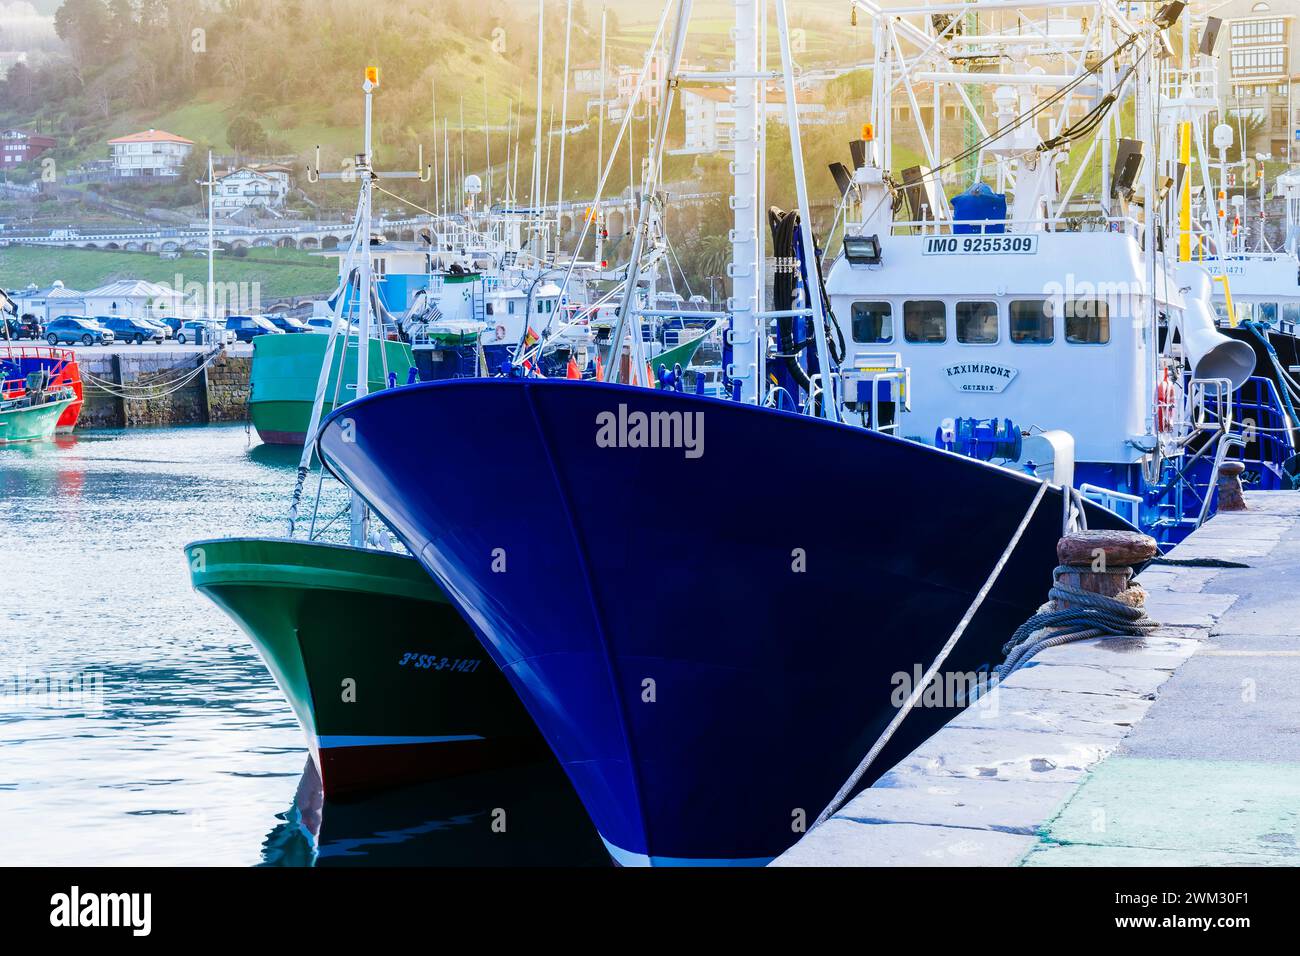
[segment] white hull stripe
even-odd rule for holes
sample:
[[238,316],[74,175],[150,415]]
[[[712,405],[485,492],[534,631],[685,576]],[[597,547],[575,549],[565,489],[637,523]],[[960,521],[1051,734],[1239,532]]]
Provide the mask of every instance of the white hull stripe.
[[627,867],[757,867],[764,866],[771,862],[773,857],[730,859],[685,858],[655,856],[623,850],[606,839],[602,835],[601,839],[610,855],[620,866]]
[[357,747],[446,743],[486,739],[478,735],[424,736],[367,736],[336,735],[319,737],[317,742],[320,749],[329,749],[343,747]]

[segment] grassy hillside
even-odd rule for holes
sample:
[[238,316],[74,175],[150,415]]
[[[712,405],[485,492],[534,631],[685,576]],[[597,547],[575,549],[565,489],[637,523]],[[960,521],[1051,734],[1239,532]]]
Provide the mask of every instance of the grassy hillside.
[[[163,260],[156,254],[90,250],[11,247],[0,250],[0,286],[13,291],[34,283],[42,288],[60,280],[68,287],[84,291],[116,279],[135,278],[174,285],[179,274],[184,283],[207,281],[207,258],[187,257],[177,260]],[[328,293],[333,290],[337,272],[331,260],[315,257],[293,250],[257,250],[244,259],[219,256],[216,265],[217,282],[260,283],[261,299]]]

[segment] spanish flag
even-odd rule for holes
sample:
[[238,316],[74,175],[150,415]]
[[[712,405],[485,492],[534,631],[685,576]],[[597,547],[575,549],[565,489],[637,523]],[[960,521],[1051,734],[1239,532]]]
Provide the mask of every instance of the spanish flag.
[[524,337],[523,344],[525,350],[530,349],[540,341],[540,337],[536,331],[531,326],[528,326]]

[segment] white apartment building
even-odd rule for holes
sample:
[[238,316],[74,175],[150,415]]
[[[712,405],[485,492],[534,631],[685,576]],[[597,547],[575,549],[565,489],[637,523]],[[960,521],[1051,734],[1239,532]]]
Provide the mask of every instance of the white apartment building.
[[1209,7],[1208,14],[1224,20],[1215,51],[1220,69],[1220,95],[1229,110],[1250,113],[1259,120],[1262,128],[1254,142],[1247,144],[1247,151],[1270,153],[1279,160],[1300,158],[1300,78],[1297,74],[1297,60],[1300,56],[1300,29],[1296,29],[1300,6],[1293,0],[1230,0]]
[[732,91],[724,88],[683,88],[680,92],[680,99],[684,115],[684,143],[680,150],[673,150],[681,153],[709,153],[731,148],[734,137],[735,112],[732,102]]
[[147,131],[109,140],[112,157],[113,175],[120,178],[178,177],[186,160],[195,145],[192,141],[168,132],[151,129]]

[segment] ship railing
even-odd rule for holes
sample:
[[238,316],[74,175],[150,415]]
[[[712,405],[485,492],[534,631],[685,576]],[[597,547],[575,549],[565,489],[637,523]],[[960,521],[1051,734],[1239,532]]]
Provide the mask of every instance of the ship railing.
[[[31,393],[27,378],[0,380],[0,402],[7,403],[20,402],[28,398]],[[42,396],[42,403],[60,400],[66,397],[72,397],[75,393],[70,385],[63,383],[51,383],[35,394]]]
[[[890,225],[890,234],[932,236],[947,235],[964,236],[1012,234],[1020,236],[1039,233],[1111,232],[1137,235],[1141,224],[1133,217],[1112,215],[1096,212],[1023,219],[959,220],[937,219],[895,220]],[[849,223],[850,231],[863,227],[861,222]],[[954,232],[954,227],[960,227],[961,232]]]
[[1136,527],[1140,523],[1140,510],[1143,503],[1142,497],[1086,483],[1079,486],[1078,491],[1086,498],[1127,520]]
[[[871,414],[871,430],[887,433],[896,433],[901,425],[901,412],[905,410],[903,396],[910,396],[910,368],[895,369],[875,372],[872,377]],[[896,403],[897,411],[893,422],[887,425],[881,424],[879,407],[881,387],[883,382],[898,383],[899,399]]]
[[1218,103],[1219,99],[1218,93],[1219,81],[1217,67],[1212,63],[1182,69],[1161,71],[1160,92],[1162,102],[1167,103],[1180,100],[1186,97],[1209,100]]
[[12,379],[8,380],[0,380],[0,401],[10,401],[19,400],[25,397],[27,388],[25,379]]
[[1209,477],[1202,500],[1195,527],[1200,528],[1204,523],[1208,516],[1215,497],[1213,492],[1215,483],[1220,470],[1231,448],[1245,449],[1247,443],[1241,438],[1233,436],[1230,432],[1224,431],[1221,435],[1215,454],[1214,460],[1209,472]]
[[[1237,434],[1245,443],[1242,459],[1249,467],[1256,465],[1260,468],[1271,467],[1280,474],[1284,463],[1296,454],[1294,430],[1300,423],[1292,423],[1284,410],[1283,402],[1274,380],[1263,376],[1253,376],[1233,395],[1233,417],[1241,425]],[[1253,447],[1253,454],[1246,454]]]
[[1230,431],[1234,420],[1233,386],[1231,380],[1221,378],[1193,379],[1190,382],[1188,391],[1190,404],[1191,420],[1188,424],[1193,432],[1212,431]]
[[74,350],[54,346],[42,345],[23,346],[5,343],[2,354],[6,357],[29,358],[55,358],[66,363],[72,363],[77,359]]

